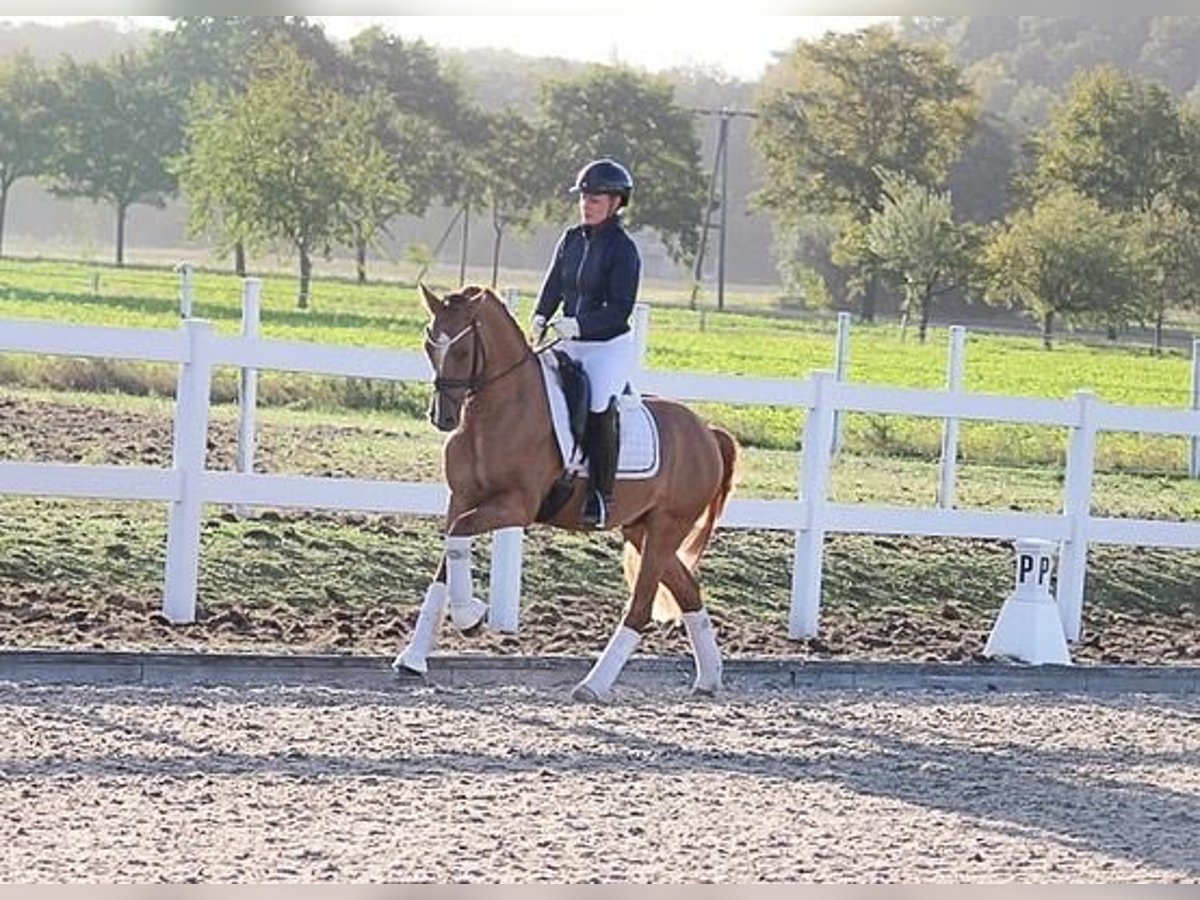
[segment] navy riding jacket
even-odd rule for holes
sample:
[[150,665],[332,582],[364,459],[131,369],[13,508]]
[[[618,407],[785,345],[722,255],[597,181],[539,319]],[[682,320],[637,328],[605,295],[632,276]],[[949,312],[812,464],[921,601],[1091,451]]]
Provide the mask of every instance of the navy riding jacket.
[[577,225],[567,229],[560,238],[539,295],[536,313],[550,320],[561,303],[565,316],[577,318],[581,340],[602,341],[630,331],[630,319],[637,296],[640,278],[640,256],[635,243],[626,232],[619,218],[615,216],[596,226]]

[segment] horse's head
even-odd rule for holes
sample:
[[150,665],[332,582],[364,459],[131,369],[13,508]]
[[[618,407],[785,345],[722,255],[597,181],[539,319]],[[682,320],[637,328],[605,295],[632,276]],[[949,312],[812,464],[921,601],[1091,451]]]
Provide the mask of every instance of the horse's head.
[[433,368],[435,392],[430,410],[430,420],[440,431],[453,431],[460,421],[462,404],[469,392],[477,387],[483,373],[483,346],[478,334],[479,326],[478,318],[482,292],[476,288],[469,288],[442,298],[421,283],[419,287],[431,319],[425,331],[425,351]]
[[441,298],[422,283],[419,287],[431,319],[426,328],[425,349],[433,369],[435,393],[430,411],[430,420],[440,431],[451,431],[459,426],[464,401],[492,382],[512,371],[531,354],[517,325],[502,302],[487,288],[469,286]]

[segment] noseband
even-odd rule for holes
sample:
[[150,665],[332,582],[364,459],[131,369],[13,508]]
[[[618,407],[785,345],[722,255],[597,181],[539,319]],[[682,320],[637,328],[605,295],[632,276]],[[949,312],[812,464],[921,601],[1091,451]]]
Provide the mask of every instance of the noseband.
[[[440,355],[436,357],[434,387],[439,394],[455,390],[464,390],[466,398],[480,392],[486,387],[514,371],[534,355],[526,346],[521,358],[500,372],[489,377],[485,377],[487,367],[486,350],[478,318],[472,318],[468,325],[443,343],[432,341],[430,329],[426,327],[425,340],[427,351],[431,349],[440,350]],[[471,366],[468,375],[464,378],[445,377],[441,374],[442,364],[445,354],[453,343],[466,336],[472,337]]]

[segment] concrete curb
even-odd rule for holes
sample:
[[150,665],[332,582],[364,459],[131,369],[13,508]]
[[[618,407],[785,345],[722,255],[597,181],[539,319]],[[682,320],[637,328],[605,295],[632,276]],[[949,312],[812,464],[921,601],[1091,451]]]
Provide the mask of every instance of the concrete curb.
[[[593,661],[589,658],[564,656],[515,657],[478,654],[432,656],[427,679],[398,675],[390,669],[391,657],[332,655],[46,650],[0,650],[0,681],[45,684],[177,686],[198,685],[318,685],[337,688],[394,689],[398,686],[430,684],[449,687],[509,686],[566,687],[580,681]],[[998,663],[926,663],[811,660],[776,658],[736,658],[725,662],[725,683],[728,689],[950,690],[987,692],[1140,693],[1184,695],[1200,693],[1200,666],[1028,666]],[[688,688],[694,671],[689,658],[634,657],[622,673],[620,684],[659,688]]]

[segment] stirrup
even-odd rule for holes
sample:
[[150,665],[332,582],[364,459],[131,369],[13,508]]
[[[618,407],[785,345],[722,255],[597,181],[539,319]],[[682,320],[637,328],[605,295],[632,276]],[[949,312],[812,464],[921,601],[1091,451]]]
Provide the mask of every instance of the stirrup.
[[582,522],[594,528],[602,528],[607,525],[608,511],[609,505],[598,491],[589,489],[586,496],[581,517]]

